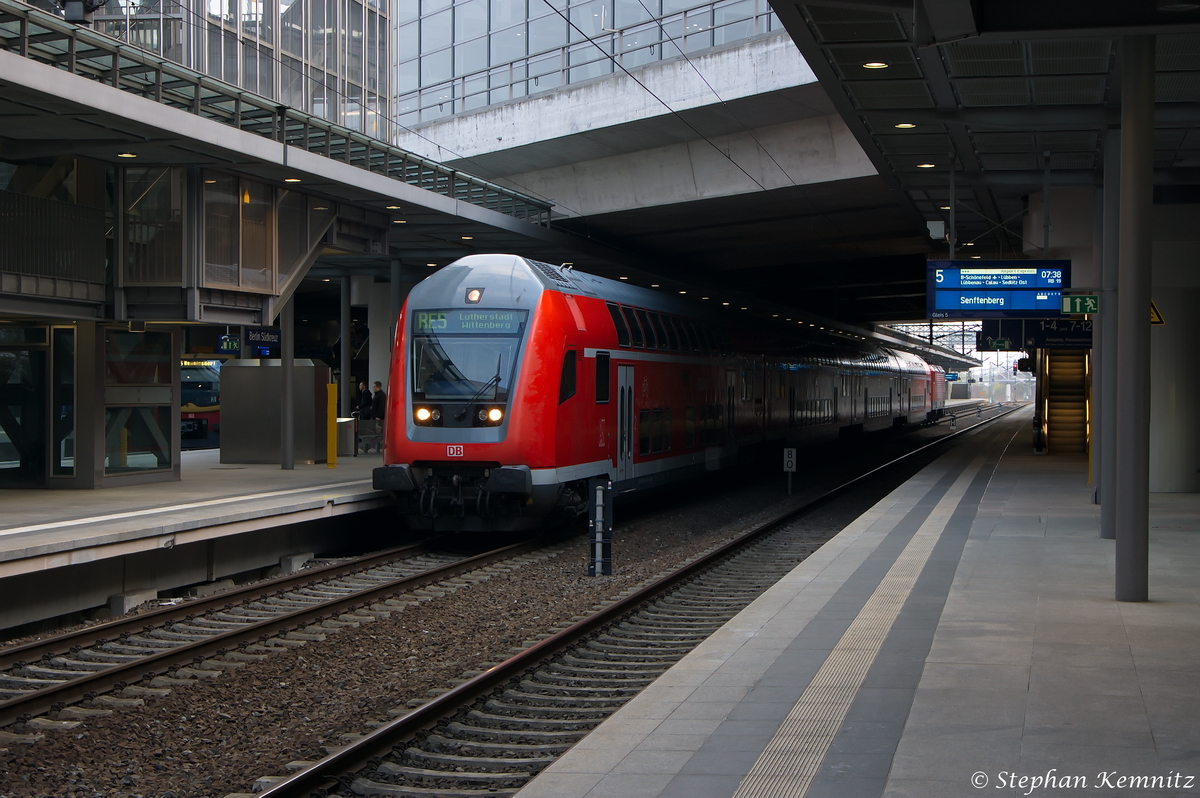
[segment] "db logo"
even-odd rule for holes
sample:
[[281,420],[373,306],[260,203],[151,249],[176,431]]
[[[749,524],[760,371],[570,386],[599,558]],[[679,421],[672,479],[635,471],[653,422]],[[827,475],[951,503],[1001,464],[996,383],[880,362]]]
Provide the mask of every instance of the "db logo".
[[461,445],[447,445],[446,457],[464,457],[464,447]]

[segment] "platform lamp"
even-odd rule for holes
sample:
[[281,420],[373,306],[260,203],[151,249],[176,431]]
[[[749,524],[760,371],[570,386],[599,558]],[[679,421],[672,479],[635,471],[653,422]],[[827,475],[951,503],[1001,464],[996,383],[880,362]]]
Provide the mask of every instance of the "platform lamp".
[[62,8],[64,17],[66,21],[89,27],[93,24],[93,16],[94,12],[105,5],[109,0],[54,0]]

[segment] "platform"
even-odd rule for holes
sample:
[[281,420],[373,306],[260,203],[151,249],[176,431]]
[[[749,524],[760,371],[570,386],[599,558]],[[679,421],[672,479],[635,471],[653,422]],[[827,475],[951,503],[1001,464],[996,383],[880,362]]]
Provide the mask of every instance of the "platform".
[[90,491],[4,490],[0,495],[0,578],[197,542],[383,506],[390,501],[386,494],[371,488],[371,469],[382,463],[378,454],[339,458],[337,466],[295,464],[295,470],[283,470],[277,465],[222,465],[217,450],[182,451],[182,480],[175,482],[116,487]]
[[1114,544],[1098,537],[1098,517],[1082,456],[1033,456],[1027,408],[966,439],[875,505],[520,791],[519,798],[960,798],[973,795],[1195,795],[1200,786],[1200,618],[1196,576],[1200,562],[1200,496],[1152,495],[1150,603],[1118,603],[1113,600]]

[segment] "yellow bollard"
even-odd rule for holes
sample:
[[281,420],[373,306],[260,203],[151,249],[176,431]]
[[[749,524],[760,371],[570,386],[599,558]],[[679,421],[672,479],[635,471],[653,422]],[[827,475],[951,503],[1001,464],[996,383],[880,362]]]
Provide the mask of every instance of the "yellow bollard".
[[337,411],[338,385],[330,382],[327,386],[327,468],[337,468]]

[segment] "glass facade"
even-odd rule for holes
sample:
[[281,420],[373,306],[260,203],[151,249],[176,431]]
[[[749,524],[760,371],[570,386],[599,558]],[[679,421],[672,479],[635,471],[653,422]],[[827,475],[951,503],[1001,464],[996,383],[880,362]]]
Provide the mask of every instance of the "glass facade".
[[120,0],[113,0],[95,13],[95,29],[257,94],[380,139],[388,139],[389,100],[388,71],[389,14],[387,0]]
[[178,362],[173,356],[173,334],[165,332],[138,333],[110,329],[105,331],[105,364],[104,469],[106,475],[170,469],[172,465],[173,439],[171,425],[175,393],[173,364]]
[[614,59],[630,71],[653,62],[716,47],[731,45],[753,36],[783,29],[766,0],[724,0],[699,4],[689,0],[415,0],[395,0],[392,52],[396,61],[392,83],[396,98],[394,108],[399,125],[409,126],[614,73]]

